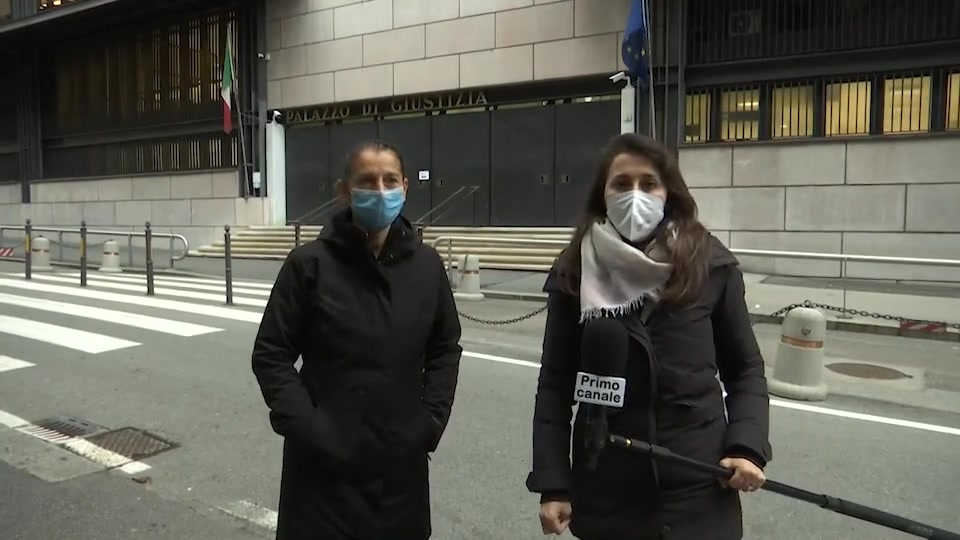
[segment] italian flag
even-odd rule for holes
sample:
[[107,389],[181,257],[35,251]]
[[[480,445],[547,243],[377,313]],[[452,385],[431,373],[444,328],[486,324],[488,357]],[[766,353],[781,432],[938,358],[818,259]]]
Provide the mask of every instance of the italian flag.
[[223,62],[223,70],[221,88],[221,96],[223,103],[223,126],[224,132],[228,134],[232,132],[233,128],[232,123],[232,97],[234,82],[233,56],[231,39],[232,29],[232,25],[228,25]]

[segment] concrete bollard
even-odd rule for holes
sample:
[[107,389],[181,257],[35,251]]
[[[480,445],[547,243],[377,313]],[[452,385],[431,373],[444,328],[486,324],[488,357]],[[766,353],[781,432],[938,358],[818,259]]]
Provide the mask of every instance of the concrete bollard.
[[36,236],[31,243],[31,255],[32,259],[31,264],[33,271],[45,272],[53,270],[50,259],[50,241],[46,238],[42,236]]
[[464,255],[465,262],[460,269],[459,285],[453,295],[457,299],[471,301],[481,301],[485,298],[480,288],[480,274],[479,276],[480,264],[479,257],[475,255]]
[[98,272],[109,273],[118,273],[122,272],[120,265],[120,259],[119,246],[117,242],[113,240],[107,240],[103,246],[103,252],[101,264]]
[[803,307],[793,308],[783,319],[781,334],[781,341],[778,348],[773,375],[768,384],[770,393],[784,398],[811,401],[822,401],[826,399],[828,391],[824,379],[824,344],[826,332],[826,318],[819,310]]
[[466,255],[458,255],[456,258],[456,263],[451,265],[451,270],[450,275],[452,287],[457,290],[460,287],[466,262]]

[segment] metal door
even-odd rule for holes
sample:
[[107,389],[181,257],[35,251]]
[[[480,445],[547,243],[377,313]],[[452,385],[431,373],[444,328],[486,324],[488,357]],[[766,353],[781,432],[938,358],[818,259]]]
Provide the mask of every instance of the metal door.
[[379,130],[380,138],[398,148],[403,156],[405,173],[409,179],[409,188],[403,211],[403,215],[412,222],[417,220],[430,211],[431,203],[430,183],[426,180],[419,180],[419,172],[431,170],[431,128],[430,117],[421,116],[410,118],[387,118],[379,122]]
[[556,106],[556,176],[554,206],[554,225],[559,226],[570,226],[575,225],[601,159],[604,148],[611,138],[619,133],[620,102],[616,99],[586,103],[561,104]]
[[292,221],[301,218],[324,203],[329,198],[325,188],[329,183],[329,129],[323,125],[295,126],[288,129],[285,135],[286,171],[286,192],[287,218]]
[[491,112],[491,223],[496,226],[551,226],[554,221],[554,195],[553,191],[554,161],[554,108],[546,106],[531,106],[519,108],[505,108]]
[[430,180],[434,203],[430,223],[435,225],[480,226],[489,225],[490,188],[490,112],[474,112],[433,116],[433,167]]

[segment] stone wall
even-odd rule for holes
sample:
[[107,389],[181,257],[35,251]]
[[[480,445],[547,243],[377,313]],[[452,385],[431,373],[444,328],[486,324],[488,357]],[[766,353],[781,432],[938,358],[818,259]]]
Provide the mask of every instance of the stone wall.
[[267,0],[269,107],[285,108],[381,97],[560,78],[599,73],[614,73],[622,68],[620,43],[629,7],[627,0]]
[[[960,137],[938,138],[784,142],[686,147],[681,152],[681,167],[700,208],[701,218],[729,247],[740,248],[928,258],[960,259]],[[909,280],[960,281],[960,269],[869,264],[849,264],[849,277]],[[743,258],[746,268],[774,274],[831,277],[840,275],[840,263],[796,260],[758,260]]]
[[143,230],[145,222],[150,221],[155,232],[182,234],[194,249],[222,238],[224,225],[239,226],[259,225],[269,221],[267,199],[240,197],[236,172],[231,171],[58,182],[44,182],[31,185],[32,204],[20,204],[20,184],[0,185],[0,225],[22,225],[28,217],[36,226],[78,227],[84,219],[90,228],[113,230]]

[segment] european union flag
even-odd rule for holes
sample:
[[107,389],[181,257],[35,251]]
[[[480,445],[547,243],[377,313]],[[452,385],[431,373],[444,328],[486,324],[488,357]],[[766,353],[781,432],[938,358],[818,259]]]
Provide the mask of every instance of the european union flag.
[[633,0],[629,14],[622,47],[622,59],[630,75],[636,78],[638,86],[642,88],[647,86],[649,73],[648,52],[646,47],[648,31],[646,13],[646,0]]

